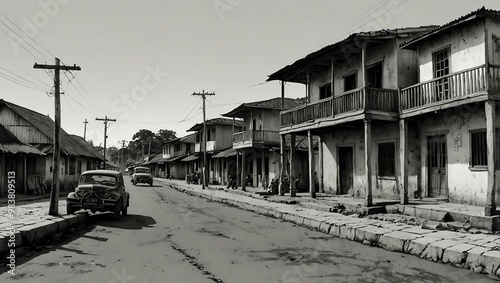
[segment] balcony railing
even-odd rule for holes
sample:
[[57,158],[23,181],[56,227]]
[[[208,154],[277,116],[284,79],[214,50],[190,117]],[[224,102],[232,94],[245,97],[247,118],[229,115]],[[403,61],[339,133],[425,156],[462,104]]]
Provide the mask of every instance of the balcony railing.
[[400,107],[402,111],[414,108],[423,107],[442,102],[450,101],[481,93],[492,92],[498,93],[500,90],[500,65],[489,65],[489,72],[486,72],[486,65],[481,66],[461,71],[428,81],[417,84],[401,90],[400,95]]
[[326,118],[333,118],[337,115],[362,110],[372,110],[386,112],[398,112],[398,99],[397,90],[370,88],[361,87],[336,96],[320,100],[315,102],[282,112],[281,115],[281,126],[294,125],[303,123],[317,119]]
[[250,130],[242,132],[233,133],[233,145],[241,144],[245,144],[262,143],[279,143],[280,139],[279,132],[277,131],[261,130]]

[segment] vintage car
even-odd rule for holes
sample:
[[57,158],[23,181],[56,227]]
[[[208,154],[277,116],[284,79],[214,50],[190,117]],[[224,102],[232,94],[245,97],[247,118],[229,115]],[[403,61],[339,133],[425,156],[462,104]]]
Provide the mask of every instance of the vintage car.
[[146,167],[136,167],[135,166],[133,175],[131,180],[134,185],[136,185],[139,183],[145,183],[150,185],[151,187],[153,184],[153,178],[150,172],[150,169]]
[[88,209],[92,212],[101,211],[110,211],[114,213],[115,219],[119,220],[121,215],[126,216],[130,198],[129,194],[125,189],[122,173],[116,171],[106,170],[90,170],[82,173],[77,187],[74,192],[69,193],[66,200],[66,204],[67,214],[74,214],[75,211],[82,209]]

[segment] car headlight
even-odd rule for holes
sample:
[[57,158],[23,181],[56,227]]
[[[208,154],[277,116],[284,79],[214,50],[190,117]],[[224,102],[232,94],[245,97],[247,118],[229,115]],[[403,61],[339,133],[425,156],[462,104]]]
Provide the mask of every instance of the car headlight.
[[105,191],[103,196],[105,197],[103,198],[109,198],[111,195],[109,191]]
[[79,197],[83,197],[84,193],[83,190],[81,190],[77,189],[76,191],[76,195]]

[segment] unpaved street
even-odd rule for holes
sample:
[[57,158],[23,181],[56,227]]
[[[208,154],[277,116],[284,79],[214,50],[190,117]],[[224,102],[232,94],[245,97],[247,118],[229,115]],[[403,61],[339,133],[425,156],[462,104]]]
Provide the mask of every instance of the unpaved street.
[[127,189],[131,194],[131,205],[128,216],[120,222],[113,221],[110,214],[95,215],[90,226],[76,232],[61,243],[52,243],[46,248],[17,260],[17,275],[13,277],[6,273],[6,268],[1,269],[0,282],[113,282],[117,283],[134,282],[239,282],[284,282],[288,283],[313,282],[494,282],[484,275],[442,264],[420,259],[416,257],[388,251],[333,237],[285,222],[180,193],[169,187],[157,183],[153,186],[132,186],[127,178]]

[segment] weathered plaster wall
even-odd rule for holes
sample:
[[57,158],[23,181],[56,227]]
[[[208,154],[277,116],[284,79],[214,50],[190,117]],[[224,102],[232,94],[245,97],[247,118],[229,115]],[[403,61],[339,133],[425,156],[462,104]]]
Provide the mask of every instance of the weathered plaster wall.
[[[473,106],[462,107],[440,112],[422,118],[419,123],[420,150],[421,160],[420,164],[409,164],[414,171],[416,166],[420,167],[422,177],[420,181],[420,185],[424,190],[425,195],[428,195],[428,183],[427,152],[427,137],[444,133],[446,138],[448,163],[447,167],[448,187],[448,195],[450,202],[463,203],[482,206],[486,204],[487,171],[474,171],[469,169],[470,149],[470,130],[486,129],[484,114],[484,104],[480,103]],[[500,126],[500,111],[497,110],[497,115],[496,124]]]
[[[355,129],[336,131],[333,133],[322,135],[323,145],[323,161],[325,165],[323,173],[325,192],[337,194],[338,174],[338,147],[349,146],[354,146],[354,152],[353,193],[354,197],[364,197],[366,186],[365,168],[364,145],[364,130],[362,126]],[[396,177],[399,176],[399,159],[396,160],[396,176],[392,177],[378,177],[378,143],[385,142],[396,142],[396,157],[398,157],[399,147],[399,123],[387,123],[382,125],[372,125],[371,163],[372,175],[372,194],[374,198],[396,199],[400,198],[398,181]]]
[[492,64],[500,64],[500,51],[496,50],[498,48],[493,40],[493,36],[496,36],[496,38],[500,38],[500,19],[497,19],[487,18],[485,24],[488,33],[486,37],[489,41],[488,52],[489,62]]
[[432,58],[433,53],[449,46],[451,52],[450,69],[451,73],[478,66],[485,63],[484,23],[480,20],[465,26],[459,29],[452,29],[448,32],[444,32],[431,40],[423,42],[418,46],[419,50],[420,80],[421,82],[433,79],[433,69]]
[[[418,83],[418,57],[416,52],[412,50],[402,49],[398,49],[397,60],[397,76],[398,86],[401,88],[407,87],[414,84]],[[408,40],[408,38],[401,38],[397,40],[397,46],[404,41]]]
[[[382,88],[395,89],[397,88],[397,77],[405,77],[409,75],[405,72],[401,72],[397,75],[397,63],[396,48],[395,40],[388,40],[386,42],[367,50],[367,67],[382,60],[383,64],[383,77]],[[334,67],[334,94],[337,95],[344,93],[344,85],[343,78],[345,75],[349,75],[355,72],[357,73],[357,87],[363,86],[362,77],[360,72],[361,68],[361,55],[359,54],[352,57],[348,61],[336,64]],[[324,72],[311,78],[311,101],[315,101],[319,100],[319,87],[331,83],[331,68]],[[401,62],[405,63],[412,59],[405,58],[411,51],[405,52],[402,56]]]

